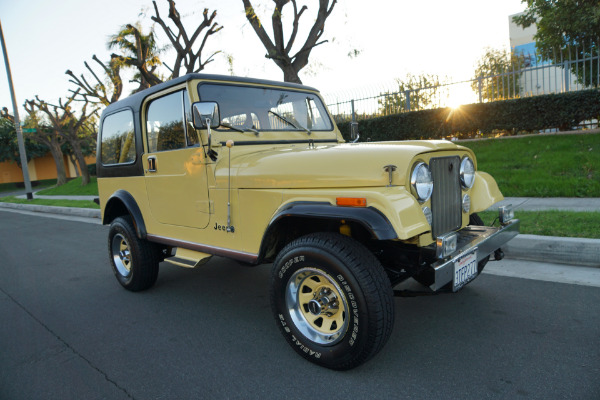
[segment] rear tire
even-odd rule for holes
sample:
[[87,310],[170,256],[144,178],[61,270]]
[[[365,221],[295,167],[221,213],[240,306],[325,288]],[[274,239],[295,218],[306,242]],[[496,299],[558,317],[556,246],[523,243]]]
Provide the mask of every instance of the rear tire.
[[117,279],[122,286],[131,291],[139,291],[147,289],[154,285],[157,279],[159,267],[160,255],[160,249],[154,244],[145,240],[138,238],[132,221],[130,216],[123,216],[115,219],[110,226],[108,238],[108,248],[111,265],[114,273]]
[[392,331],[394,318],[392,289],[388,278],[377,258],[358,242],[348,237],[332,233],[317,233],[302,237],[288,244],[275,259],[271,283],[271,304],[276,321],[282,333],[292,348],[303,357],[316,364],[336,370],[348,370],[365,362],[378,353],[387,341]]

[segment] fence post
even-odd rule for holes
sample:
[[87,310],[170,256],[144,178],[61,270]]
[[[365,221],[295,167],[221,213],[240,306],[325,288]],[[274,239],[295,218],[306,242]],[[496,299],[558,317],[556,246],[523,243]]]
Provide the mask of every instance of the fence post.
[[483,102],[482,89],[482,78],[481,76],[477,78],[478,80],[478,87],[479,103],[481,103]]
[[565,89],[564,87],[564,92],[569,92],[570,90],[570,73],[571,75],[570,68],[570,64],[567,60],[566,62],[565,60],[563,70],[564,68],[564,75],[565,79],[564,83]]
[[352,121],[352,122],[356,122],[355,107],[354,99],[352,99],[351,102]]
[[410,97],[410,90],[405,90],[405,93],[404,91],[406,101],[405,102],[405,111],[409,112],[411,110]]

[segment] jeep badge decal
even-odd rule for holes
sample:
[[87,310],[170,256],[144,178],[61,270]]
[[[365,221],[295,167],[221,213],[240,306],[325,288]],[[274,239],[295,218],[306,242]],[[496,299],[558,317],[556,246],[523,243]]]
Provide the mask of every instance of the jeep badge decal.
[[214,230],[224,231],[228,233],[230,232],[232,233],[235,231],[233,226],[220,225],[219,223],[215,223],[214,228]]

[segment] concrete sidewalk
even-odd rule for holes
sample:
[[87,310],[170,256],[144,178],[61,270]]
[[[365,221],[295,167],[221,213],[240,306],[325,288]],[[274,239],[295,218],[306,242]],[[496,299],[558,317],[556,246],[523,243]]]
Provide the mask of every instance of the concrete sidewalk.
[[[90,195],[88,196],[76,195],[78,196],[72,195],[39,195],[35,193],[32,194],[34,199],[67,200],[87,200],[92,201],[99,196]],[[25,199],[27,194],[19,194],[14,197],[21,199]],[[2,194],[0,197],[9,196],[12,194]]]
[[[91,195],[87,196],[77,195],[79,196],[71,195],[62,195],[58,196],[48,195],[38,195],[34,193],[33,196],[34,199],[45,199],[68,200],[87,200],[92,201],[96,198],[99,196],[95,196]],[[21,196],[17,196],[17,198],[25,199],[27,195],[19,195]]]
[[[503,248],[507,258],[594,267],[600,267],[600,239],[569,238],[520,234]],[[512,204],[517,212],[517,219],[519,210],[526,211],[560,210],[573,211],[591,211],[600,212],[600,198],[507,198],[488,209],[494,212],[501,205]],[[92,218],[100,218],[100,210],[79,208],[43,206],[39,205],[0,203],[0,209],[15,209]],[[68,199],[75,200],[92,200],[97,196],[38,196],[34,194],[34,198]],[[23,194],[20,198],[26,198]]]
[[583,212],[600,212],[600,198],[542,198],[520,197],[508,197],[497,203],[488,210],[495,211],[498,207],[510,204],[512,204],[516,211],[538,211],[557,210]]
[[[600,267],[600,239],[573,238],[520,234],[506,245],[503,249],[507,258],[536,261],[596,267]],[[501,206],[512,204],[518,219],[518,211],[544,211],[553,210],[583,212],[600,212],[600,198],[527,198],[508,197],[488,209],[490,211],[494,211]]]

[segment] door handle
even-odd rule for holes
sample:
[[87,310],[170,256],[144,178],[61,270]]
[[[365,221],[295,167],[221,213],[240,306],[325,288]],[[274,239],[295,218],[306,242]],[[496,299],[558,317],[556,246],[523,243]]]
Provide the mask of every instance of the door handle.
[[156,172],[156,157],[148,157],[148,172]]

